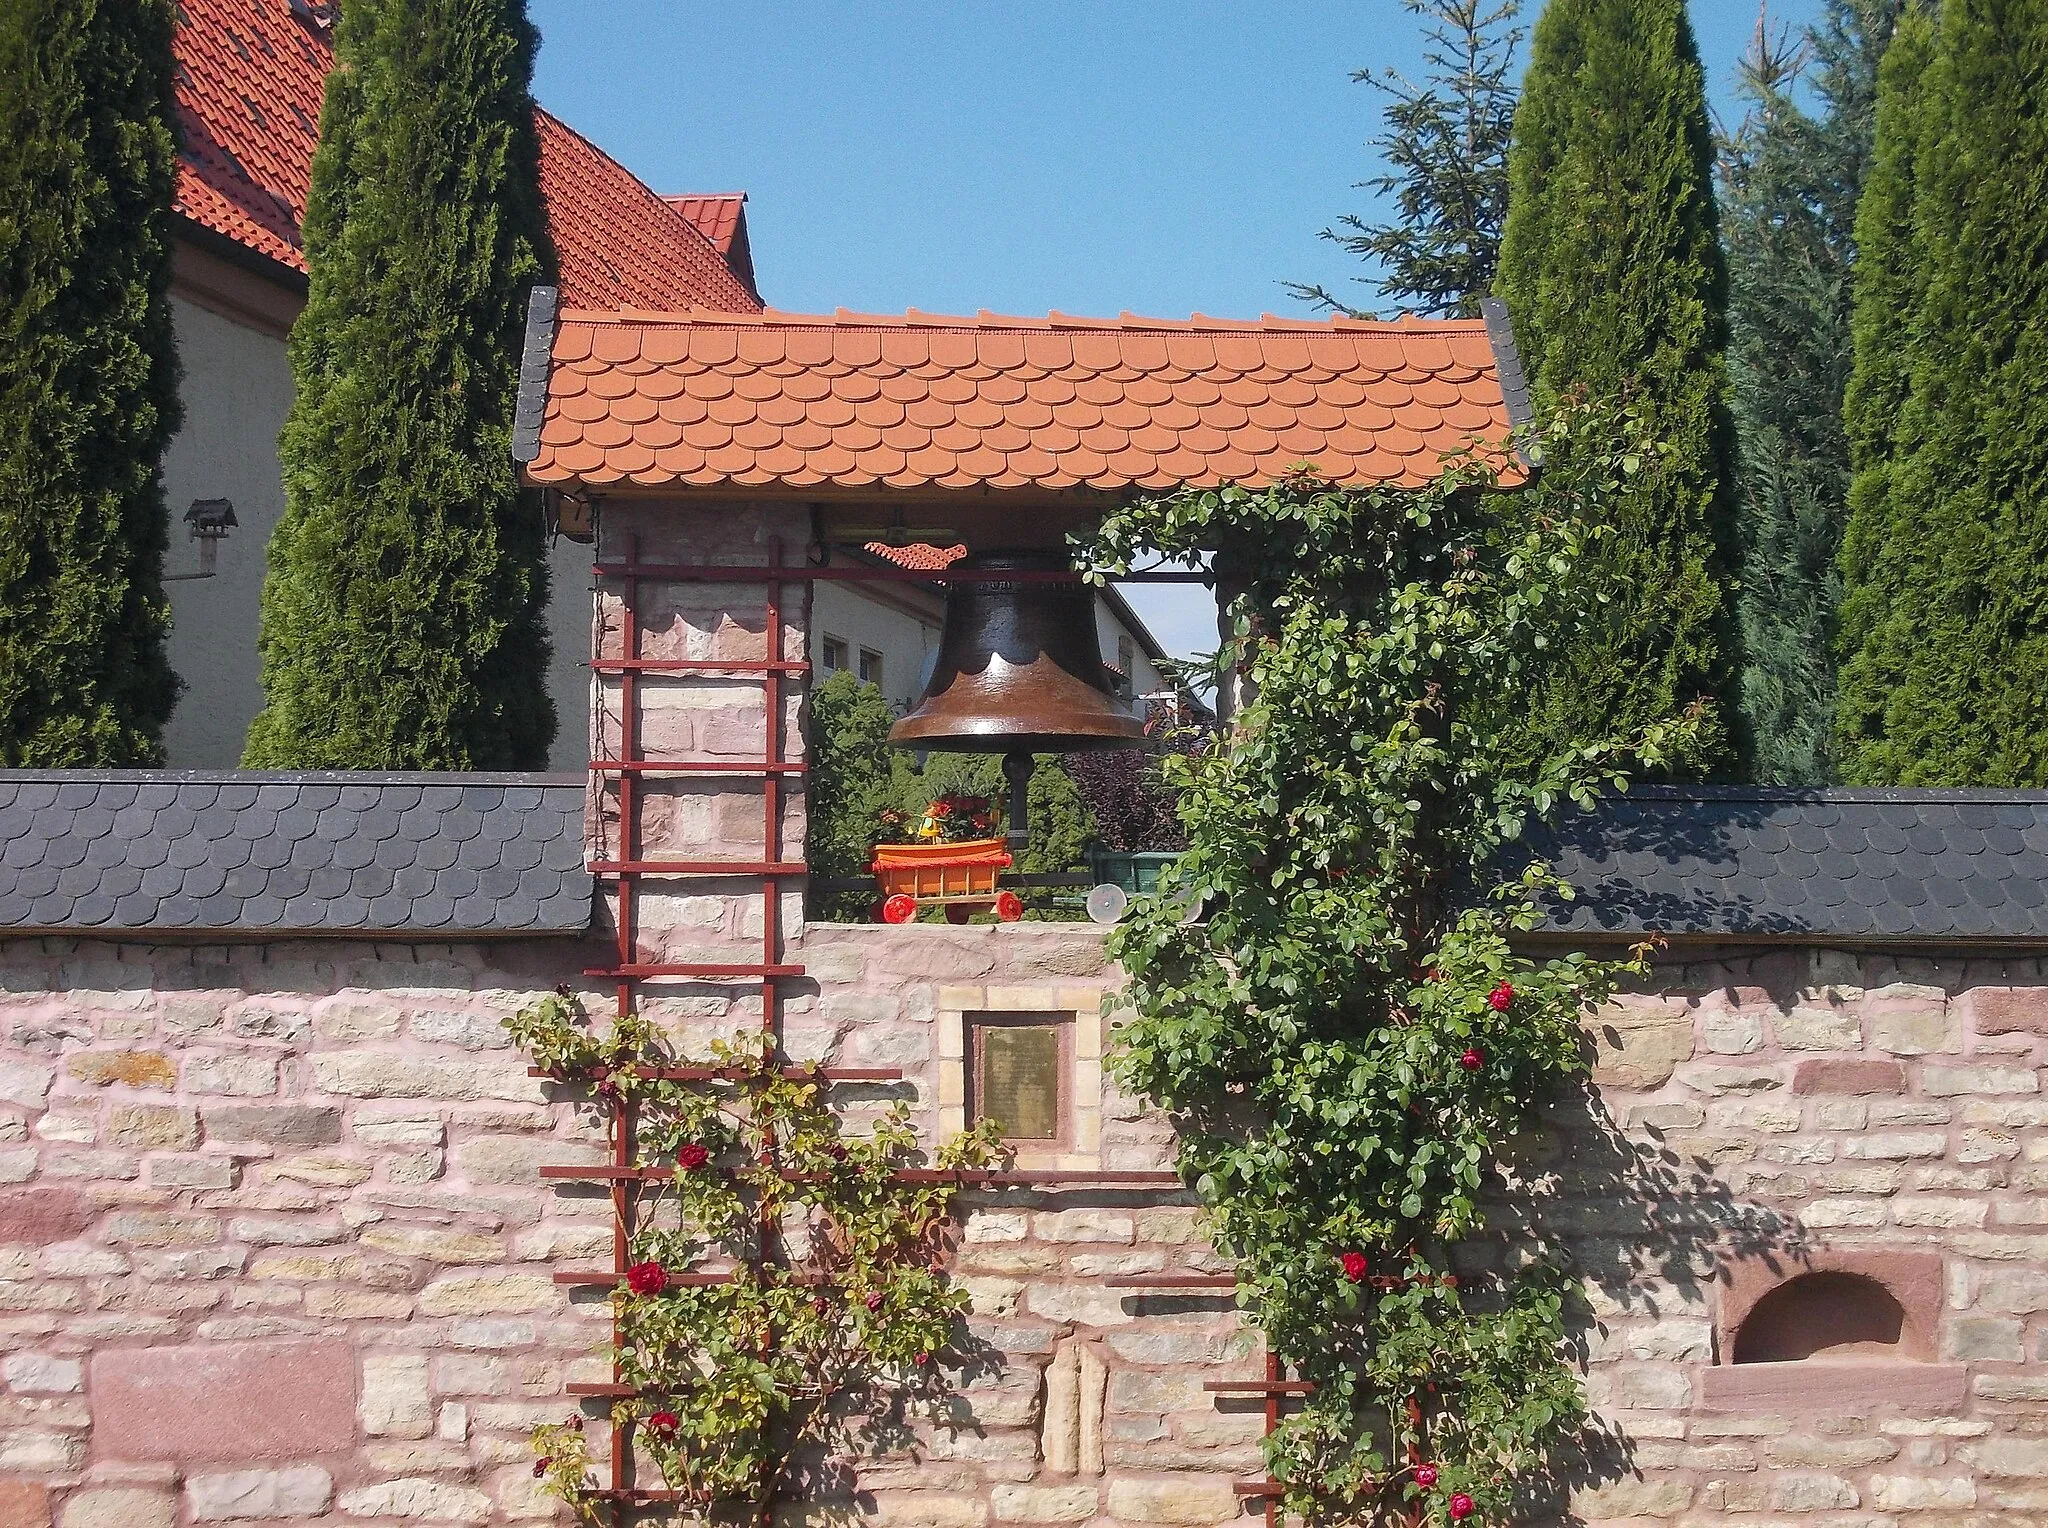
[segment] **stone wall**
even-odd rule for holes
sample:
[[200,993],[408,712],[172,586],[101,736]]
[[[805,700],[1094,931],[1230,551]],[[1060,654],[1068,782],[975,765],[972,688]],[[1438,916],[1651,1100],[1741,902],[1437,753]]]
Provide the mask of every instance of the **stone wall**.
[[[589,1119],[529,1078],[497,1028],[503,1014],[589,961],[587,948],[313,945],[193,949],[30,941],[7,948],[0,1083],[0,1524],[82,1528],[224,1521],[511,1523],[551,1517],[532,1491],[526,1429],[569,1412],[565,1384],[604,1374],[602,1303],[551,1284],[553,1268],[604,1264],[607,1204],[588,1189],[539,1184],[537,1166],[595,1154]],[[1519,1154],[1532,1188],[1515,1213],[1567,1241],[1587,1275],[1588,1388],[1617,1442],[1582,1468],[1577,1509],[1589,1523],[2023,1524],[2048,1520],[2047,1107],[2039,1092],[2048,1028],[2048,976],[2036,964],[1781,953],[1679,966],[1592,1021],[1600,1090],[1555,1104]],[[1220,1296],[1116,1290],[1118,1275],[1216,1269],[1184,1196],[1153,1191],[1000,1191],[971,1195],[955,1266],[976,1301],[957,1427],[928,1432],[916,1453],[869,1461],[847,1510],[916,1526],[1083,1522],[1218,1524],[1238,1514],[1230,1482],[1259,1473],[1252,1404],[1203,1394],[1202,1380],[1258,1375],[1260,1349]],[[962,1074],[948,1013],[1089,1010],[1111,982],[1095,931],[1082,925],[814,927],[791,948],[813,977],[788,1000],[792,1052],[903,1070],[930,1130]],[[1920,1360],[1731,1364],[1735,1320],[1767,1290],[1805,1269],[1858,1271],[1892,1286],[1927,1340]],[[1166,1163],[1171,1130],[1104,1086],[1096,1158],[1118,1170]],[[705,991],[653,998],[683,1032],[710,1033],[749,1015]]]
[[552,1266],[609,1251],[609,1207],[602,1199],[539,1187],[537,1163],[590,1157],[589,1131],[572,1110],[551,1104],[499,1027],[503,1016],[587,962],[576,945],[382,947],[342,944],[160,948],[33,940],[0,948],[0,1525],[42,1528],[54,1508],[65,1528],[146,1528],[214,1521],[515,1521],[550,1515],[533,1497],[525,1433],[537,1419],[559,1419],[565,1382],[604,1366],[590,1356],[606,1335],[601,1311],[569,1303],[550,1280]]

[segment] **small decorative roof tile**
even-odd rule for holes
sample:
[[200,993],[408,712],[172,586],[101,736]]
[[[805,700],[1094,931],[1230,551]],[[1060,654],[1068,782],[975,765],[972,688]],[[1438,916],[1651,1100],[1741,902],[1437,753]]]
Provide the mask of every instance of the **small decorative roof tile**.
[[1503,452],[1513,418],[1484,321],[1261,321],[1045,318],[858,315],[733,314],[694,309],[683,313],[565,311],[557,328],[538,452],[528,470],[536,483],[585,485],[1077,489],[1112,491],[1270,481],[1306,460],[1333,481],[1419,486],[1435,475],[1445,457],[1477,447],[1514,470]]

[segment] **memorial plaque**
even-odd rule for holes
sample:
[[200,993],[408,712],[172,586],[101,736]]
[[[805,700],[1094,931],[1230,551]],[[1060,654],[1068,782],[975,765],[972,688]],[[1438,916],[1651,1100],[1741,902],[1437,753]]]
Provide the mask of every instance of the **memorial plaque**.
[[978,1025],[975,1088],[976,1119],[998,1121],[1004,1138],[1018,1140],[1057,1140],[1061,1134],[1061,1050],[1059,1028],[1054,1025],[1007,1025]]

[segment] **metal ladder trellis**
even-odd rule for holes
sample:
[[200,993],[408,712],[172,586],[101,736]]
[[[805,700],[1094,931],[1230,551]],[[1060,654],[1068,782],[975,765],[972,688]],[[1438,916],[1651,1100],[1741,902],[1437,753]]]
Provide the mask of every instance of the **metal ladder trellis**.
[[[594,575],[619,587],[620,633],[617,656],[596,652],[589,665],[595,674],[618,679],[619,723],[616,756],[591,761],[595,817],[602,835],[603,784],[615,780],[618,820],[615,858],[593,860],[592,873],[613,891],[616,920],[615,961],[582,973],[613,984],[617,1016],[630,1014],[642,982],[658,978],[745,983],[760,990],[762,1034],[779,1050],[782,985],[804,976],[804,967],[782,961],[781,896],[783,883],[806,875],[806,862],[782,857],[783,780],[807,774],[806,764],[784,758],[784,680],[809,674],[809,662],[787,657],[790,629],[784,619],[784,596],[792,587],[808,591],[823,570],[785,565],[779,538],[768,541],[766,563],[750,565],[642,563],[635,535],[620,562],[596,561]],[[643,673],[753,677],[761,685],[765,741],[761,758],[735,762],[647,758],[641,747],[640,686]],[[760,878],[763,928],[758,961],[737,963],[650,962],[638,958],[636,900],[642,880]],[[759,779],[763,789],[762,856],[757,862],[641,858],[638,825],[641,781],[651,776]],[[759,660],[650,658],[641,655],[640,602],[645,583],[763,584],[765,656]],[[627,1278],[639,1183],[664,1178],[667,1170],[634,1168],[634,1112],[629,1100],[612,1099],[607,1110],[607,1166],[543,1166],[543,1180],[604,1182],[609,1188],[614,1226],[611,1270],[558,1270],[552,1277],[557,1285],[615,1287]],[[925,1169],[901,1172],[899,1179],[994,1189],[1124,1188],[1179,1191],[1183,1182],[1174,1171],[944,1171]],[[636,1507],[678,1503],[682,1493],[634,1485],[630,1427],[610,1438],[607,1484],[596,1494],[613,1508],[615,1523]],[[1267,1355],[1263,1379],[1204,1383],[1209,1393],[1262,1395],[1268,1436],[1278,1424],[1282,1399],[1314,1388],[1286,1378],[1276,1357]],[[1155,1275],[1109,1280],[1110,1287],[1157,1291],[1232,1289],[1233,1275]],[[949,581],[974,573],[918,574],[896,569],[830,570],[828,577],[856,582]],[[611,1382],[571,1383],[568,1393],[578,1399],[634,1399],[615,1357]],[[900,1068],[827,1068],[802,1074],[830,1082],[902,1081]],[[1279,1487],[1273,1480],[1234,1482],[1239,1497],[1264,1500],[1266,1528],[1277,1528]],[[724,1282],[728,1274],[677,1271],[669,1281],[688,1286]],[[708,1066],[663,1071],[671,1080],[710,1081],[720,1075]],[[755,1256],[764,1256],[771,1240],[766,1226],[755,1240]],[[614,1350],[621,1333],[613,1316]]]

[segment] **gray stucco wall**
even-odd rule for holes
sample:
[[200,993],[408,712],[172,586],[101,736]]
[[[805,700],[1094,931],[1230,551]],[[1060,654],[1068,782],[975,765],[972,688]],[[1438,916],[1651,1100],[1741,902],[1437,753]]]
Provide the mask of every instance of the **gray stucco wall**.
[[[167,766],[177,769],[218,769],[238,767],[248,727],[263,702],[256,640],[268,542],[284,508],[276,438],[291,404],[292,379],[283,338],[173,296],[174,325],[183,372],[184,425],[165,456],[164,473],[173,531],[167,573],[197,572],[200,554],[181,518],[195,499],[229,498],[239,524],[218,549],[216,577],[167,584],[173,608],[170,661],[185,685],[166,735]],[[555,648],[548,679],[560,725],[547,767],[559,771],[581,770],[588,762],[588,669],[591,548],[563,540],[549,554],[553,589],[548,621]]]
[[195,499],[225,498],[232,501],[239,525],[219,547],[216,577],[168,584],[173,614],[170,661],[186,685],[166,734],[167,762],[177,768],[230,768],[239,764],[246,731],[261,702],[256,640],[266,546],[284,505],[275,440],[292,400],[292,381],[283,340],[173,296],[171,305],[183,372],[184,424],[165,456],[164,474],[172,527],[167,573],[196,572],[200,554],[181,518]]

